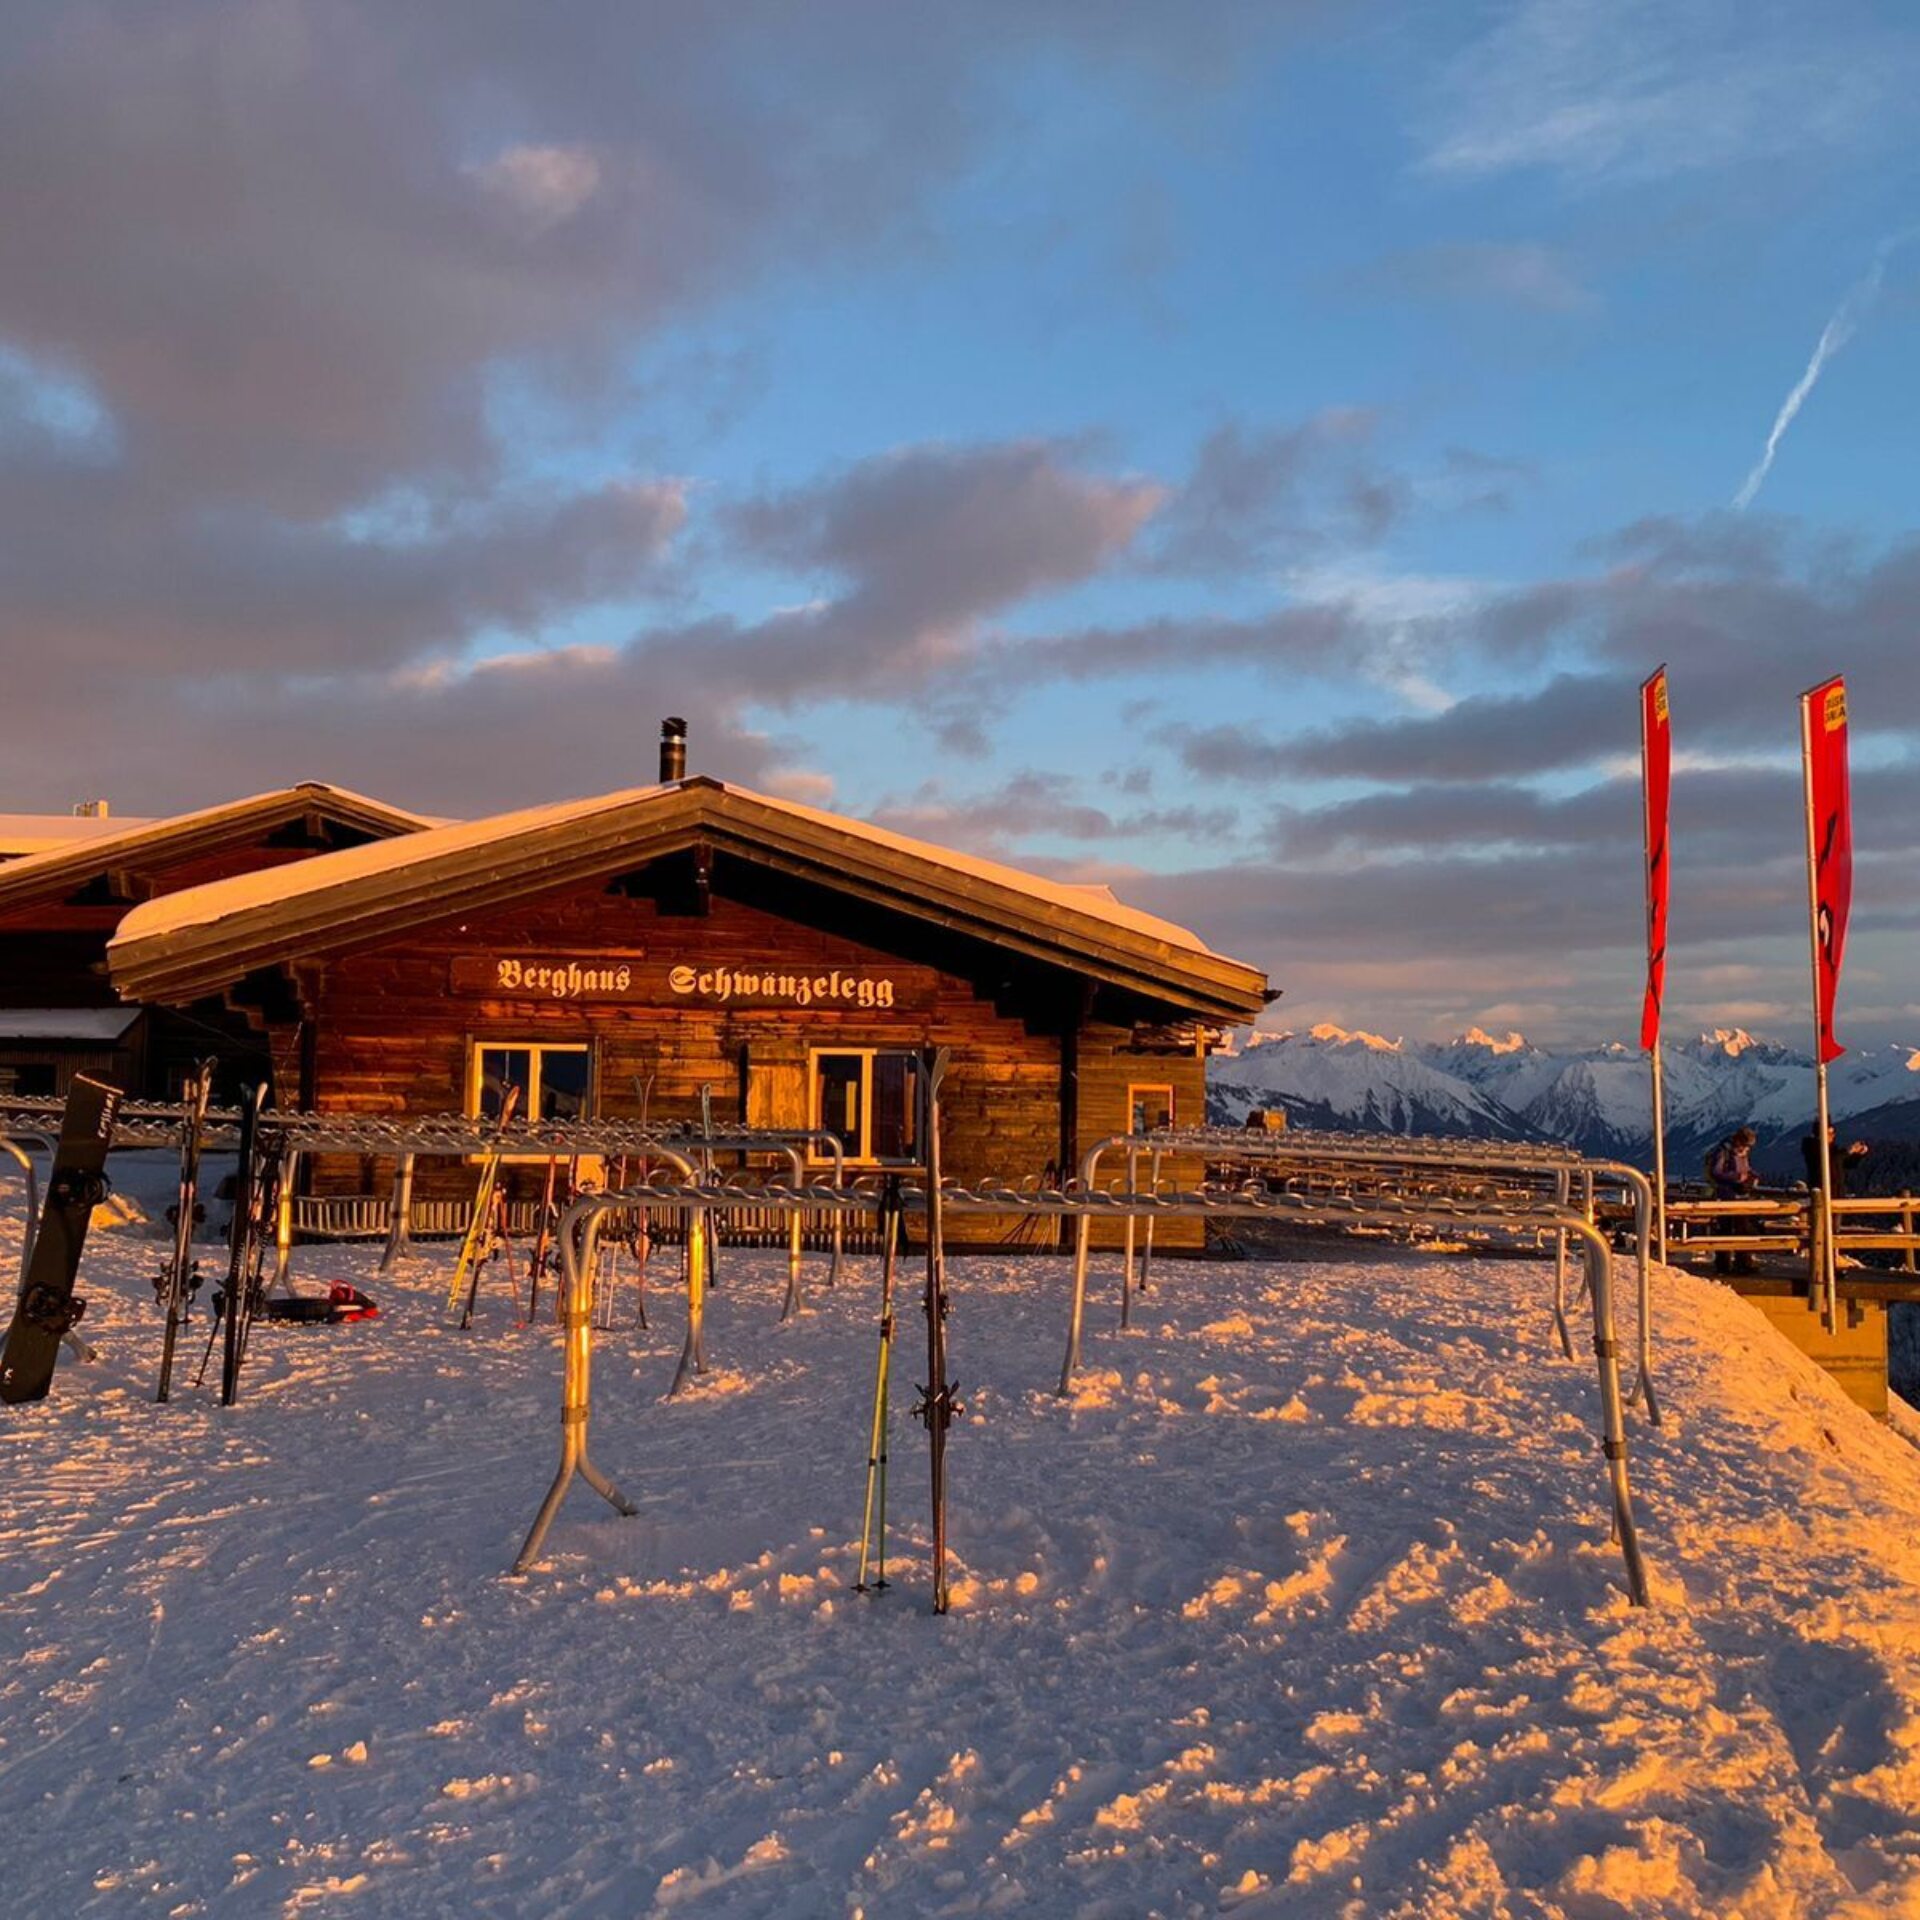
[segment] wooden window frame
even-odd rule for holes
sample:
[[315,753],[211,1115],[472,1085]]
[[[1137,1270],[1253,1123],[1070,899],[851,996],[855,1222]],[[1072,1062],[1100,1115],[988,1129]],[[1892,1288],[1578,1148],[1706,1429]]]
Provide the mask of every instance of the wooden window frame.
[[[511,1035],[469,1036],[467,1044],[465,1111],[470,1118],[481,1114],[481,1092],[480,1057],[486,1051],[526,1051],[530,1056],[527,1104],[517,1117],[522,1122],[538,1122],[543,1085],[541,1065],[544,1054],[584,1054],[587,1063],[586,1118],[598,1111],[598,1056],[594,1040],[564,1041],[523,1038]],[[502,1156],[510,1160],[526,1160],[543,1156],[522,1154]]]
[[1128,1082],[1125,1111],[1126,1121],[1125,1132],[1132,1133],[1136,1106],[1136,1096],[1142,1094],[1164,1093],[1168,1128],[1177,1125],[1177,1090],[1174,1083],[1156,1080],[1151,1082]]
[[[806,1081],[808,1128],[814,1132],[839,1132],[825,1124],[818,1062],[824,1057],[859,1058],[862,1062],[860,1152],[846,1152],[843,1162],[847,1168],[876,1169],[906,1166],[909,1162],[882,1160],[872,1150],[874,1107],[874,1062],[878,1057],[903,1056],[919,1059],[919,1050],[910,1046],[894,1045],[867,1046],[824,1044],[808,1046],[806,1058]],[[806,1155],[809,1166],[832,1165],[832,1156],[821,1153],[809,1142]]]

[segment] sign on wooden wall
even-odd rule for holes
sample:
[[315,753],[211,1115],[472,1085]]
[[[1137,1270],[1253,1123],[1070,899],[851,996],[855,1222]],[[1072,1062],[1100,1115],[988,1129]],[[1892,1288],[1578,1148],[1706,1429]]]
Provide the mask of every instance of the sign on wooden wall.
[[841,1012],[926,1010],[934,1006],[934,984],[875,969],[860,968],[807,971],[771,962],[766,967],[676,965],[667,970],[665,981],[670,999],[704,1005],[743,1007],[790,1007]]
[[451,992],[495,998],[556,1001],[566,1003],[609,1002],[642,1002],[648,999],[651,983],[639,964],[643,955],[635,951],[576,956],[471,954],[455,956],[450,962],[449,983]]
[[930,1010],[935,1002],[934,982],[871,967],[806,969],[771,961],[766,965],[644,965],[640,951],[592,954],[461,954],[449,962],[449,987],[453,993],[496,999],[584,1004],[693,1005],[724,1008],[783,1008],[850,1013]]

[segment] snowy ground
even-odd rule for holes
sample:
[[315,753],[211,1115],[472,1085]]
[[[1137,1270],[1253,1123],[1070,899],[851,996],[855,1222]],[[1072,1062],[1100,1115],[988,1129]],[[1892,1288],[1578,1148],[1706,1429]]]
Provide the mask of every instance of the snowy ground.
[[[1541,1266],[1509,1261],[1168,1265],[1130,1335],[1100,1300],[1078,1398],[1054,1398],[1067,1268],[1055,1260],[956,1259],[952,1350],[968,1413],[952,1444],[956,1612],[929,1616],[920,1429],[895,1416],[896,1587],[878,1600],[851,1595],[873,1352],[874,1264],[781,1329],[777,1256],[730,1256],[709,1322],[715,1373],[680,1402],[663,1402],[682,1319],[661,1295],[652,1332],[607,1336],[596,1378],[594,1452],[642,1507],[629,1521],[576,1490],[535,1575],[504,1572],[551,1473],[557,1442],[557,1336],[518,1330],[503,1299],[465,1336],[439,1324],[444,1255],[376,1284],[365,1253],[302,1252],[302,1277],[360,1279],[388,1308],[382,1321],[338,1330],[260,1330],[242,1405],[224,1414],[201,1392],[153,1407],[152,1239],[96,1232],[85,1278],[98,1366],[64,1365],[45,1406],[2,1411],[7,1498],[0,1515],[0,1815],[36,1915],[1065,1915],[1920,1915],[1920,1452],[1861,1416],[1729,1294],[1676,1273],[1660,1284],[1665,1431],[1633,1423],[1640,1512],[1659,1604],[1628,1609],[1606,1526],[1590,1373],[1550,1356]],[[919,1376],[917,1318],[905,1315],[898,1406]]]

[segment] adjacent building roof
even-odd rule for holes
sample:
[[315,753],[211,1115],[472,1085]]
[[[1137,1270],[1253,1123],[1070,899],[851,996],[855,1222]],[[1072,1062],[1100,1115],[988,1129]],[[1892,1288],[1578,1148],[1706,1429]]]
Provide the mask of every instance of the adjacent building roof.
[[177,864],[251,839],[311,816],[323,823],[351,828],[385,839],[439,823],[348,790],[317,782],[302,783],[184,814],[153,820],[75,818],[70,825],[100,829],[0,865],[0,915],[32,901],[61,898],[107,872]]
[[103,1008],[0,1008],[0,1043],[38,1042],[47,1044],[76,1043],[111,1045],[119,1041],[143,1014],[141,1007]]
[[85,841],[93,841],[152,823],[148,819],[92,814],[52,814],[0,813],[0,861],[10,860]]
[[1060,882],[781,799],[697,777],[432,829],[174,893],[131,909],[107,950],[114,985],[127,998],[178,1000],[220,990],[260,967],[367,946],[463,914],[614,875],[699,843],[1215,1018],[1246,1021],[1266,1003],[1265,977],[1259,970],[1216,954],[1190,930],[1121,904],[1104,890]]

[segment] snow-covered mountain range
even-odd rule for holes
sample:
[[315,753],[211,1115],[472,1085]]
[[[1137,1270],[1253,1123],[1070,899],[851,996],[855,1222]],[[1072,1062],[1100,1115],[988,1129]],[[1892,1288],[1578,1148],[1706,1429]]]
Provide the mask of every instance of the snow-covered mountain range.
[[[1445,1043],[1410,1042],[1323,1024],[1305,1032],[1253,1035],[1209,1062],[1209,1108],[1215,1121],[1237,1125],[1253,1107],[1280,1106],[1295,1126],[1566,1143],[1594,1155],[1645,1161],[1651,1156],[1649,1064],[1639,1049],[1619,1044],[1570,1051],[1535,1047],[1516,1032],[1497,1037],[1475,1029]],[[1748,1123],[1766,1143],[1795,1138],[1810,1124],[1815,1098],[1811,1056],[1734,1029],[1719,1029],[1690,1042],[1668,1043],[1664,1055],[1669,1166],[1678,1174],[1732,1128]],[[1831,1111],[1870,1138],[1880,1109],[1888,1138],[1907,1138],[1920,1089],[1920,1050],[1897,1046],[1849,1051],[1829,1069]]]

